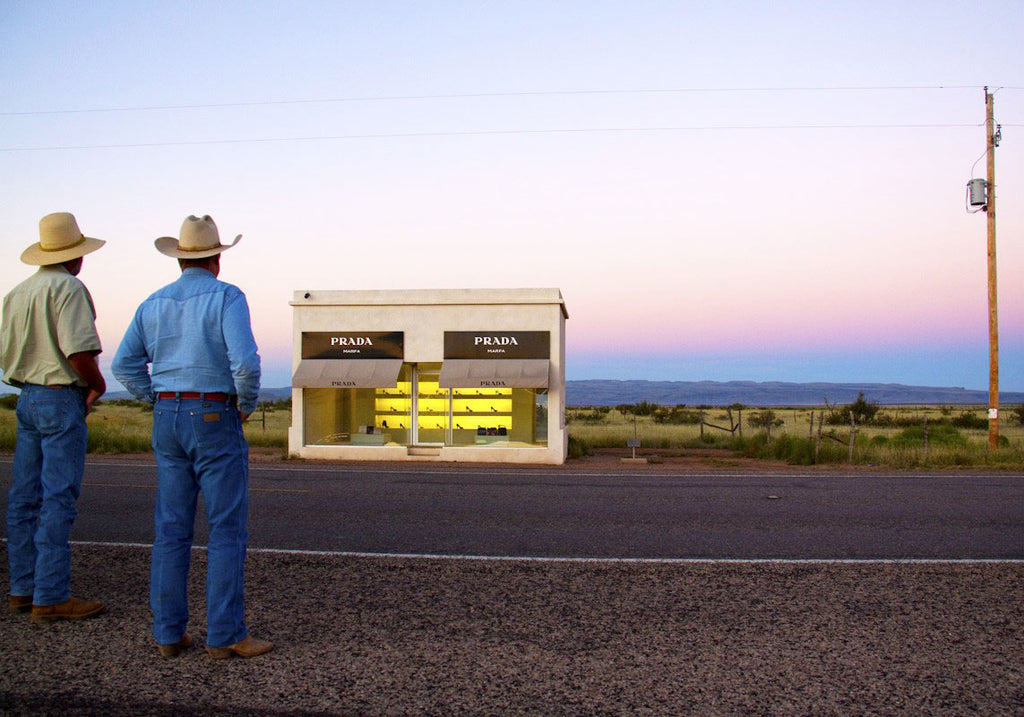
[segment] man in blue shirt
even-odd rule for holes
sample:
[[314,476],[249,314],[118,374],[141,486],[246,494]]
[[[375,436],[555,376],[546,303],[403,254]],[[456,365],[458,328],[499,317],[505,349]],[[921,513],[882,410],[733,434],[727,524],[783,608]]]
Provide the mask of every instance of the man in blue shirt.
[[261,364],[252,332],[246,296],[236,287],[218,280],[221,253],[239,242],[241,234],[229,245],[221,245],[217,228],[211,217],[188,216],[181,227],[180,238],[160,237],[155,243],[159,252],[178,259],[182,277],[154,293],[140,305],[113,359],[112,370],[116,378],[138,399],[154,403],[153,444],[159,473],[151,572],[151,607],[154,617],[154,636],[163,657],[174,657],[193,643],[186,630],[189,615],[186,589],[198,492],[202,492],[209,528],[206,651],[215,658],[252,657],[272,650],[272,643],[250,637],[244,619],[244,566],[247,538],[248,482],[248,448],[241,426],[257,405]]

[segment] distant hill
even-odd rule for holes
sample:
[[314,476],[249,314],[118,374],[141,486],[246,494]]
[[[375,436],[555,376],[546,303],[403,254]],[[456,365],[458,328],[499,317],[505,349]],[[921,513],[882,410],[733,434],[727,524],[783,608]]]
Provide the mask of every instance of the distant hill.
[[[567,406],[588,406],[630,404],[646,401],[663,405],[685,404],[691,406],[702,405],[725,406],[737,403],[752,406],[824,405],[825,401],[834,404],[846,404],[855,401],[859,393],[863,393],[867,401],[885,405],[919,404],[958,405],[970,404],[988,405],[988,392],[955,387],[935,387],[874,383],[800,383],[737,381],[723,382],[709,381],[571,380],[567,382]],[[272,402],[291,398],[291,387],[264,388],[260,392],[260,400]],[[1000,405],[1024,404],[1024,392],[1000,392]],[[130,398],[126,391],[116,391],[104,395],[107,400]]]
[[[898,384],[864,383],[801,383],[734,381],[727,382],[705,381],[577,380],[567,382],[567,405],[574,406],[631,404],[646,401],[663,405],[683,404],[725,406],[737,403],[755,406],[821,405],[825,402],[843,404],[854,402],[862,392],[867,401],[887,405],[910,404],[988,404],[988,392],[961,388],[913,386]],[[1024,404],[1024,392],[1000,392],[1000,404]]]
[[260,401],[272,402],[291,399],[292,395],[292,388],[290,387],[272,388],[261,388],[259,398]]

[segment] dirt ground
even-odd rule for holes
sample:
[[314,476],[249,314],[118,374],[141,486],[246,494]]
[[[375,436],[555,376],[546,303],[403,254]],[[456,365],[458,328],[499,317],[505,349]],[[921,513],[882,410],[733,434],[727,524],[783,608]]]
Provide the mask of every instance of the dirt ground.
[[[739,456],[726,449],[707,448],[695,449],[665,449],[645,448],[636,452],[637,463],[632,462],[633,453],[627,448],[603,448],[594,450],[593,454],[579,459],[571,459],[562,466],[539,466],[548,470],[600,470],[604,471],[621,470],[629,468],[655,471],[660,469],[704,471],[790,471],[809,471],[828,472],[842,468],[850,470],[851,466],[793,466],[781,461],[770,461]],[[290,462],[314,464],[318,461],[288,458],[283,448],[250,447],[250,464],[282,464]],[[152,453],[96,456],[105,460],[144,461],[154,462]],[[448,464],[435,461],[422,461],[421,465],[443,466]],[[365,465],[382,465],[370,460]],[[510,464],[499,464],[507,470]],[[484,467],[487,463],[473,464]]]
[[[636,462],[632,461],[633,454],[630,448],[602,448],[593,450],[592,454],[582,458],[569,460],[562,466],[539,466],[548,470],[592,470],[611,471],[628,469],[654,471],[663,470],[704,472],[708,471],[737,472],[769,471],[778,472],[833,472],[837,470],[872,470],[868,467],[841,465],[796,466],[783,462],[737,456],[732,450],[718,448],[672,449],[642,448],[636,451]],[[306,461],[299,459],[288,459],[284,449],[274,448],[250,447],[250,461],[255,464],[282,463],[292,460]],[[137,456],[124,456],[133,459],[152,460],[152,455],[142,454]],[[420,465],[444,466],[442,462],[425,462]],[[501,464],[506,470],[510,464]]]
[[73,589],[76,594],[106,601],[108,613],[84,622],[34,626],[25,615],[0,616],[0,713],[15,715],[503,715],[507,714],[578,715],[1024,715],[1024,565],[1017,563],[821,564],[564,562],[381,558],[253,552],[247,563],[247,620],[253,635],[275,642],[275,651],[253,660],[213,660],[203,651],[205,552],[195,551],[190,596],[195,647],[176,660],[161,660],[151,638],[147,594],[149,549],[144,547],[75,545]]

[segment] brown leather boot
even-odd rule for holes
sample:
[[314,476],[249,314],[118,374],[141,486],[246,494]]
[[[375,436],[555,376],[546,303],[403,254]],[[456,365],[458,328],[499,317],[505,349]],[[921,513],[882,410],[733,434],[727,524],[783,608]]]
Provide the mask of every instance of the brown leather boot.
[[9,595],[9,612],[13,614],[28,612],[32,606],[32,595],[26,596]]
[[158,650],[162,657],[168,659],[178,657],[182,651],[191,647],[193,643],[189,633],[184,633],[181,639],[177,643],[163,644],[158,644]]
[[215,647],[207,646],[206,650],[211,657],[218,659],[223,659],[228,658],[234,655],[244,658],[249,658],[264,654],[272,650],[273,646],[272,642],[257,639],[247,635],[244,639],[235,644],[224,647]]
[[73,621],[85,619],[98,615],[103,612],[105,608],[102,602],[81,600],[73,597],[67,601],[57,604],[44,606],[33,604],[31,608],[31,620],[38,623],[51,622],[63,620]]

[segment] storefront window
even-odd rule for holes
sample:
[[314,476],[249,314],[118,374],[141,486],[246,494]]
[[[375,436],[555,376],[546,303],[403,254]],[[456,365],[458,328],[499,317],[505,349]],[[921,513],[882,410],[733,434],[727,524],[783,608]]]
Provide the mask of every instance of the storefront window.
[[373,411],[372,421],[376,430],[386,439],[379,445],[410,445],[413,424],[412,417],[413,404],[410,395],[412,380],[412,365],[403,364],[396,387],[392,388],[379,388],[374,391],[372,407]]
[[519,388],[444,388],[439,386],[438,377],[441,364],[403,364],[396,388],[304,388],[304,432],[306,445],[403,445],[498,446],[541,446],[547,444],[547,389]]
[[396,388],[304,388],[304,433],[306,445],[408,445],[411,422],[411,402],[409,398],[409,367],[404,365]]
[[547,389],[536,389],[534,392],[534,428],[535,444],[540,445],[547,445],[548,425],[548,394]]
[[508,443],[510,431],[514,423],[512,413],[512,389],[491,388],[485,389],[453,388],[452,403],[453,419],[456,423],[458,434],[456,443],[464,445],[488,445],[500,442]]
[[304,392],[305,409],[304,414],[304,431],[306,445],[346,445],[364,441],[363,436],[374,434],[369,429],[373,424],[373,389],[306,388]]

